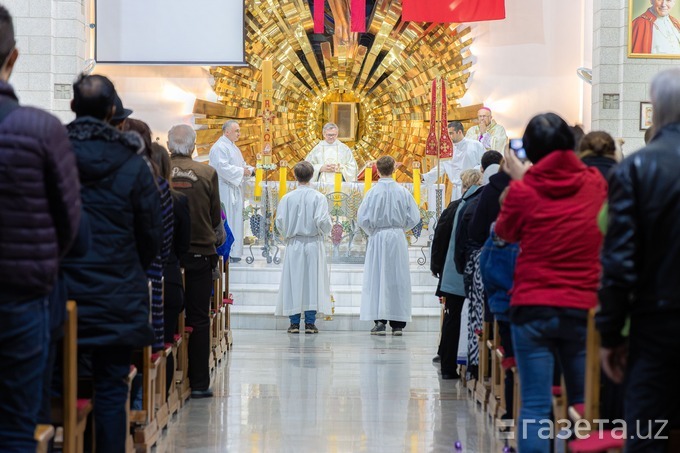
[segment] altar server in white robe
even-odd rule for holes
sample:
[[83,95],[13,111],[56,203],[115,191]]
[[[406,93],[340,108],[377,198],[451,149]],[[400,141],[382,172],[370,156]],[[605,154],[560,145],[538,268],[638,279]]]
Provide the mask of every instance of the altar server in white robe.
[[[480,142],[466,138],[464,126],[458,121],[451,121],[448,125],[448,132],[454,144],[454,148],[453,157],[445,160],[440,158],[440,163],[439,176],[446,174],[452,184],[452,189],[450,202],[458,199],[462,197],[462,183],[460,175],[464,170],[478,168],[480,167],[482,155],[485,153],[485,149]],[[423,175],[423,182],[427,185],[433,185],[437,180],[438,171],[435,165],[435,167]]]
[[380,177],[378,181],[367,193],[359,208],[358,215],[358,225],[369,235],[364,268],[360,320],[374,320],[374,326],[370,334],[386,335],[386,325],[389,320],[393,335],[401,335],[406,323],[411,321],[411,291],[408,246],[404,231],[414,228],[420,221],[420,212],[411,193],[407,189],[396,183],[392,177],[396,163],[392,157],[383,156],[376,163]]
[[335,179],[335,173],[340,170],[344,181],[349,182],[355,181],[357,177],[358,169],[356,161],[350,148],[338,140],[338,126],[333,123],[327,123],[323,128],[322,132],[324,139],[319,142],[306,157],[305,160],[311,163],[314,168],[314,173],[312,181],[329,184],[333,184]]
[[243,209],[244,205],[243,188],[247,178],[254,174],[254,168],[246,163],[239,148],[235,144],[240,136],[240,126],[236,120],[227,120],[223,126],[223,134],[212,147],[209,154],[209,165],[215,169],[218,175],[220,198],[226,212],[227,221],[234,237],[234,241],[230,254],[230,262],[237,262],[241,260],[243,252],[243,240],[244,232]]
[[317,313],[330,313],[330,305],[329,275],[324,244],[324,238],[331,232],[331,221],[326,197],[308,185],[315,171],[309,162],[303,161],[295,165],[293,171],[299,187],[283,197],[278,204],[275,222],[277,229],[286,241],[286,247],[275,316],[289,316],[291,324],[287,333],[300,333],[301,312],[305,313],[305,333],[310,334],[319,333],[314,321]]

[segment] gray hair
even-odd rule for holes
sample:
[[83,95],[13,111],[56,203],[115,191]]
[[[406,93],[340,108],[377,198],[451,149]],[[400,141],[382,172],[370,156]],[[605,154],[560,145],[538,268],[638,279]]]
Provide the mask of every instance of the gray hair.
[[190,157],[195,147],[196,133],[191,126],[184,124],[176,125],[171,128],[168,133],[168,147],[172,155],[173,154],[188,156]]
[[653,126],[657,131],[662,127],[668,124],[680,122],[680,67],[659,72],[653,79],[651,84],[650,95],[653,107]]
[[324,125],[322,131],[324,133],[329,130],[332,129],[334,129],[339,130],[338,126],[334,123],[329,122]]
[[222,131],[224,132],[230,127],[235,124],[238,125],[238,123],[236,120],[230,119],[225,122],[222,127]]

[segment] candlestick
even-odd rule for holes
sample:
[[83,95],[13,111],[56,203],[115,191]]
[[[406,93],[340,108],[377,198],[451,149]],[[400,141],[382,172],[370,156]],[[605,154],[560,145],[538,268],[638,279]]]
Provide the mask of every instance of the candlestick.
[[261,168],[262,162],[262,155],[258,153],[257,158],[257,164],[255,180],[254,195],[258,199],[261,195],[262,191],[261,187],[261,183],[263,178],[263,169]]
[[420,162],[413,162],[413,194],[416,204],[420,207],[421,195],[421,187],[420,166]]
[[[338,193],[341,192],[342,188],[341,183],[342,185],[342,174],[340,171],[336,171],[335,175],[334,184],[334,192]],[[341,198],[339,195],[335,195],[335,199],[336,205],[339,205]]]
[[287,161],[283,160],[279,162],[279,201],[287,192]]
[[368,192],[368,191],[371,187],[372,183],[372,178],[373,164],[372,162],[368,162],[364,170],[364,182],[365,180],[364,189],[364,194]]

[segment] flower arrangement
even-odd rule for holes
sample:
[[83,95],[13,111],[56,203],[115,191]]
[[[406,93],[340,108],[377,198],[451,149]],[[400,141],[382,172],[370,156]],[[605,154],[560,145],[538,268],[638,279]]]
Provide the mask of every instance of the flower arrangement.
[[268,164],[262,164],[258,163],[256,166],[257,169],[261,169],[266,171],[270,171],[274,170],[278,168],[277,164],[272,163]]

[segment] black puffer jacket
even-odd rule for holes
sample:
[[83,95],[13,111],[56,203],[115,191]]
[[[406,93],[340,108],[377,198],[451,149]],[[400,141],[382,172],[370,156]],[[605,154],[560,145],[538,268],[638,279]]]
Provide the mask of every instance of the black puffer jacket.
[[80,200],[77,170],[73,153],[64,128],[57,118],[48,113],[35,108],[16,106],[17,99],[11,86],[0,80],[0,104],[6,109],[10,103],[16,105],[0,124],[0,304],[47,295],[55,280],[60,259],[69,249],[77,233],[80,215]]
[[68,125],[69,136],[72,142],[80,173],[83,208],[89,217],[91,232],[91,247],[84,257],[65,260],[63,267],[69,298],[75,299],[78,304],[78,337],[80,345],[118,345],[141,346],[150,344],[153,336],[149,321],[149,295],[145,270],[159,251],[162,237],[160,196],[147,163],[137,152],[141,145],[136,136],[119,132],[104,123],[85,116]]
[[678,274],[680,263],[680,123],[673,123],[660,129],[648,146],[627,158],[612,170],[609,176],[609,214],[608,227],[601,258],[603,270],[601,289],[599,293],[600,309],[596,319],[598,328],[602,335],[602,345],[612,347],[623,342],[620,332],[628,315],[643,316],[648,313],[680,312],[680,281]]

